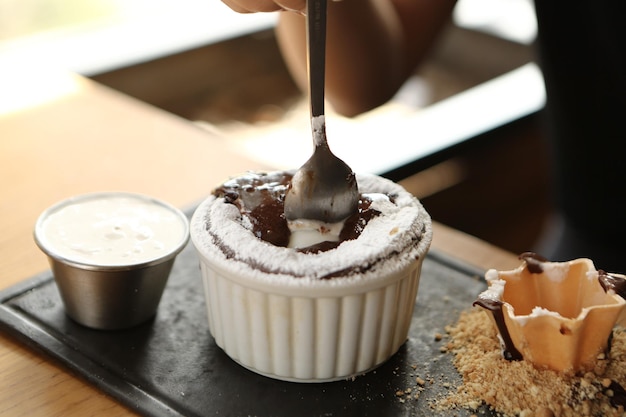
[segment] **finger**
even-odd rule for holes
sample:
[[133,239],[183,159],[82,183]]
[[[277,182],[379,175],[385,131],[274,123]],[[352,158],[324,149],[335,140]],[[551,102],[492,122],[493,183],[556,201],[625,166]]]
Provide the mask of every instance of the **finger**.
[[262,12],[272,12],[281,10],[281,8],[275,1],[271,0],[256,0],[255,3],[255,7],[257,11]]
[[280,6],[276,4],[273,0],[252,0],[254,1],[246,0],[221,0],[226,4],[232,9],[241,13],[264,12],[272,12],[282,10]]
[[290,11],[304,12],[306,8],[306,1],[304,0],[276,0],[276,2],[281,8],[285,10]]
[[230,0],[221,0],[223,4],[224,4],[230,8],[234,11],[240,13],[247,13],[250,11],[245,8],[240,6],[236,1]]
[[235,1],[231,0],[222,0],[222,2],[234,11],[240,13],[250,13],[252,12],[248,9],[240,5]]

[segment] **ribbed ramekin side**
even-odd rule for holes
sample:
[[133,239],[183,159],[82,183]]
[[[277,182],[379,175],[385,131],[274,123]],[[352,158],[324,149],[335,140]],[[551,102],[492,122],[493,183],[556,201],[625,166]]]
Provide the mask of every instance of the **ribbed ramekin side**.
[[400,293],[398,301],[398,309],[401,313],[398,316],[396,323],[395,335],[392,346],[397,350],[401,345],[405,343],[410,327],[412,317],[412,313],[414,308],[417,296],[421,271],[422,260],[420,259],[415,269],[408,272],[407,278],[406,278],[400,282]]
[[210,330],[218,345],[232,358],[244,366],[258,373],[275,378],[305,382],[315,382],[339,379],[362,373],[379,365],[396,352],[406,339],[410,323],[419,280],[421,261],[408,269],[405,277],[370,291],[336,297],[307,297],[272,294],[270,289],[263,291],[244,287],[204,262],[201,266],[205,288]]
[[407,339],[419,282],[421,262],[406,272],[406,276],[395,282],[376,290],[364,294],[360,325],[360,331],[358,341],[358,350],[352,354],[356,358],[352,374],[364,372],[381,364],[394,354]]

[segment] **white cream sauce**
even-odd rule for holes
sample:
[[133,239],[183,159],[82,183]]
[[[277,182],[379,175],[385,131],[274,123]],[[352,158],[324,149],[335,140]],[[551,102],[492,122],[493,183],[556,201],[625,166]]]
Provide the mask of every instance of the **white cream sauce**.
[[92,199],[79,200],[55,210],[43,220],[39,237],[50,252],[74,262],[97,265],[128,265],[146,262],[163,256],[176,249],[185,238],[187,227],[179,213],[151,200],[128,195],[104,196]]

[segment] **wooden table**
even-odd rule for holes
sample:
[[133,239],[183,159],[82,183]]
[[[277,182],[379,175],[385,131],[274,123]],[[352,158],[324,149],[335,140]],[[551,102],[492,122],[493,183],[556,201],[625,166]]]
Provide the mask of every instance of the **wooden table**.
[[[250,169],[267,169],[239,154],[222,138],[217,137],[189,122],[135,100],[78,76],[61,71],[41,70],[27,66],[14,65],[0,60],[0,291],[46,269],[46,259],[33,242],[32,229],[38,215],[52,203],[75,194],[106,190],[119,190],[145,193],[170,202],[182,208],[187,207],[205,197],[214,186],[229,176]],[[133,412],[85,383],[45,356],[24,347],[7,335],[0,333],[0,415],[37,417],[42,416],[133,415]],[[480,267],[510,268],[519,264],[513,255],[440,224],[436,224],[433,247]]]

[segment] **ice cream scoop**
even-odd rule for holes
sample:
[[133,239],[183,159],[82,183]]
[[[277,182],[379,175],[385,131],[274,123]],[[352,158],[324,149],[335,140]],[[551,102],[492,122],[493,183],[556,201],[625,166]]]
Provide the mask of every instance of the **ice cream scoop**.
[[354,173],[346,163],[333,154],[327,142],[324,109],[326,10],[326,0],[308,0],[307,5],[307,24],[311,113],[311,124],[314,147],[313,155],[295,174],[285,198],[285,215],[289,220],[300,219],[312,219],[332,223],[345,219],[357,210],[359,193]]

